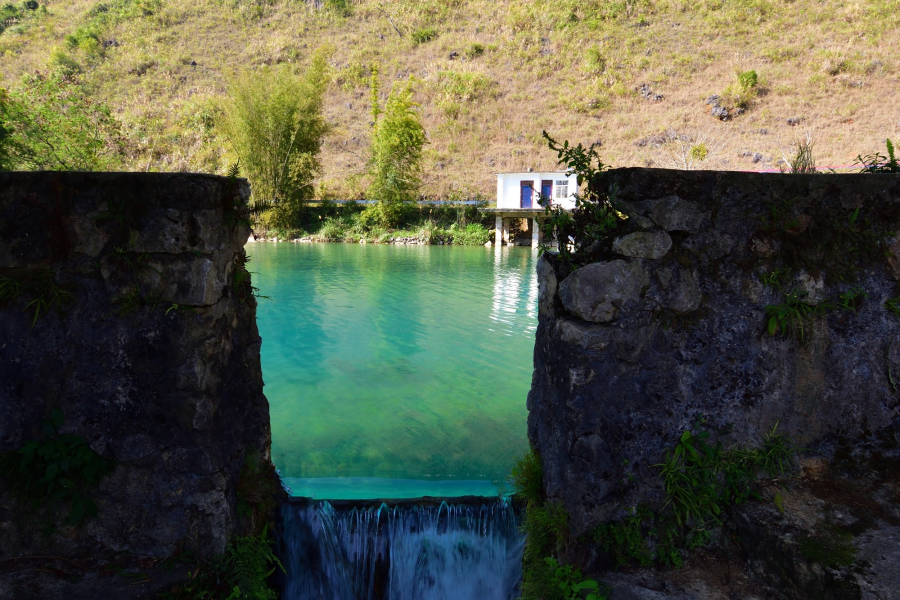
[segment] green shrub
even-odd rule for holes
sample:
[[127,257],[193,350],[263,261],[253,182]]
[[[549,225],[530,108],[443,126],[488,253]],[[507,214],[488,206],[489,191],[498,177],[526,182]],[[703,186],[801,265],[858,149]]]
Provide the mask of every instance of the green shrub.
[[448,233],[452,236],[453,245],[463,245],[484,246],[490,239],[490,231],[479,223],[469,223],[463,228],[458,228],[456,224],[452,225]]
[[327,241],[342,241],[344,238],[349,228],[347,223],[342,218],[328,218],[323,223],[316,236]]
[[437,37],[437,33],[436,29],[432,27],[428,27],[414,31],[411,35],[413,42],[417,44],[421,44],[429,42],[433,40]]
[[529,449],[526,453],[517,459],[512,469],[511,482],[516,495],[530,503],[540,503],[544,497],[543,487],[542,464],[539,456],[533,449]]
[[484,45],[480,43],[471,43],[465,52],[466,56],[471,59],[480,56],[484,53],[485,49]]
[[324,4],[327,9],[343,17],[347,17],[352,15],[352,5],[350,0],[325,0]]
[[758,88],[759,80],[757,72],[753,70],[736,73],[736,83],[728,86],[723,94],[723,98],[727,104],[734,108],[748,109],[758,94]]

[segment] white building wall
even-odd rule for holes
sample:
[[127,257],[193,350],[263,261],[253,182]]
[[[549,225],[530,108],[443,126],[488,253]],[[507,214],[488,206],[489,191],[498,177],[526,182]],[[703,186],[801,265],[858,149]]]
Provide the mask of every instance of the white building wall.
[[[568,176],[564,173],[558,172],[554,173],[508,173],[498,174],[497,195],[497,208],[520,208],[521,198],[521,181],[530,181],[535,191],[533,195],[533,208],[539,208],[537,201],[541,188],[541,181],[551,179],[554,183],[554,194],[552,201],[554,205],[560,205],[567,209],[574,209],[574,196],[577,192],[577,174]],[[556,181],[568,179],[568,196],[564,198],[556,198]]]

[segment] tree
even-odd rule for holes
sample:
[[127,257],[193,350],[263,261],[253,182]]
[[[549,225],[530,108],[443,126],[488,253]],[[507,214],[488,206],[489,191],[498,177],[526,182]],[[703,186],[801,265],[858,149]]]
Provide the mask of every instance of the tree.
[[319,154],[322,138],[329,129],[322,113],[323,96],[327,82],[327,62],[324,52],[318,52],[303,75],[296,75],[288,64],[265,68],[256,72],[245,72],[232,80],[219,125],[242,172],[251,181],[252,203],[259,209],[266,209],[261,219],[270,226],[289,228],[294,226],[300,208],[314,194],[313,181],[320,169]]
[[[376,219],[386,226],[396,225],[404,203],[415,202],[421,183],[421,158],[423,146],[428,142],[418,111],[419,105],[412,101],[412,79],[402,86],[395,85],[382,111],[373,100],[373,115],[376,119],[373,133],[370,172],[372,182],[368,190],[371,198],[378,202],[374,207]],[[373,78],[373,99],[377,89]]]
[[116,163],[122,149],[120,125],[107,106],[91,99],[75,79],[37,74],[25,76],[18,87],[10,91],[0,89],[0,169],[79,171],[107,170]]

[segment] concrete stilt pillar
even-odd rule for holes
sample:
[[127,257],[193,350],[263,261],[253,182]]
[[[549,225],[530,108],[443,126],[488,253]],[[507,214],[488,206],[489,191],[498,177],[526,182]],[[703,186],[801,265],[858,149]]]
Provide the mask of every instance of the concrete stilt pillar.
[[532,229],[532,237],[531,244],[533,249],[537,249],[540,243],[541,237],[540,221],[536,218],[533,218],[531,223]]
[[501,216],[497,216],[495,220],[495,240],[494,245],[498,247],[502,245],[503,239],[503,219]]
[[504,217],[502,227],[502,235],[504,243],[508,245],[510,244],[510,219]]

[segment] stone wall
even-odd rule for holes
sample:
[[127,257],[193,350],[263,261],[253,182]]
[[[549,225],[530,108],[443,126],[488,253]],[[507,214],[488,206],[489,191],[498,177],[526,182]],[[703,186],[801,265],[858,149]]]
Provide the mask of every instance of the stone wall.
[[[610,172],[606,180],[629,217],[625,233],[612,242],[607,257],[572,271],[553,257],[539,260],[540,304],[532,389],[528,397],[530,441],[543,460],[546,496],[567,508],[572,536],[582,535],[601,523],[619,519],[641,502],[658,508],[664,499],[658,464],[684,431],[705,429],[725,447],[742,444],[758,445],[775,426],[803,449],[801,480],[870,481],[869,491],[844,494],[846,503],[872,506],[867,522],[900,525],[900,514],[887,499],[897,494],[897,446],[900,439],[900,318],[885,308],[885,302],[900,295],[898,261],[900,221],[900,177],[892,175],[802,175],[621,169]],[[804,530],[830,518],[825,507],[808,519],[764,503],[747,506],[738,520],[743,553],[758,560],[759,576],[795,591],[785,597],[814,596],[820,583],[796,574],[804,569],[787,563],[779,543],[798,544]],[[783,305],[791,292],[815,314],[791,327],[789,322],[770,335],[767,306]],[[769,519],[768,537],[753,526]],[[766,553],[781,560],[781,567],[767,563]],[[813,495],[810,504],[833,502]],[[798,487],[794,498],[807,498]]]
[[[116,463],[95,494],[99,514],[80,528],[62,526],[50,535],[38,533],[46,513],[27,516],[0,479],[0,562],[28,555],[164,557],[180,550],[192,550],[207,558],[222,552],[231,536],[243,530],[236,511],[238,476],[248,454],[269,466],[270,430],[268,404],[263,392],[255,300],[247,277],[241,277],[244,244],[249,235],[245,204],[250,192],[245,181],[211,176],[178,174],[0,173],[0,281],[21,283],[19,296],[0,304],[0,452],[18,448],[29,439],[41,439],[41,422],[58,406],[66,416],[62,431],[84,436],[96,452]],[[35,317],[33,298],[55,303]]]

